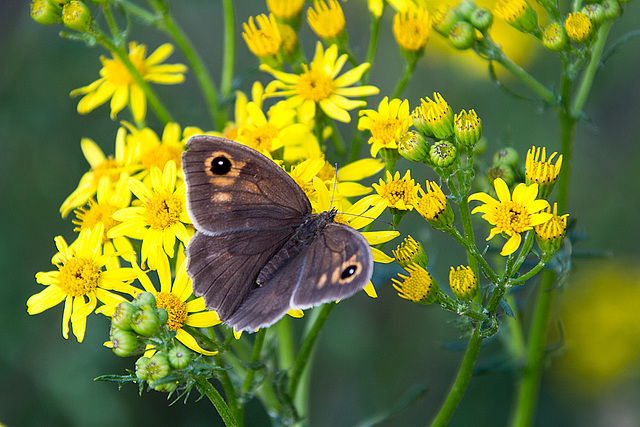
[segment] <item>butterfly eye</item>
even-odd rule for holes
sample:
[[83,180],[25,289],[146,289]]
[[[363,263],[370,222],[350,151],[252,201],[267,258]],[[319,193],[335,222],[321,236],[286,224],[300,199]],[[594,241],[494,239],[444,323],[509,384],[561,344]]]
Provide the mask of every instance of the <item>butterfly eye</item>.
[[218,156],[211,161],[211,172],[216,175],[224,175],[228,174],[231,169],[232,164],[230,160],[226,157],[222,156]]
[[350,265],[342,271],[341,276],[341,280],[344,280],[352,276],[357,273],[358,269],[358,265]]

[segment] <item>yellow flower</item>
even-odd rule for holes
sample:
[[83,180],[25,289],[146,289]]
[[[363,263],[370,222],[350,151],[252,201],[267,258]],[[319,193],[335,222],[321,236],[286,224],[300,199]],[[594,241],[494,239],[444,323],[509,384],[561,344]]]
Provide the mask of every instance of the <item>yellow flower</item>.
[[151,268],[156,268],[157,262],[157,248],[163,248],[170,257],[174,257],[174,249],[177,238],[186,245],[190,239],[190,234],[184,224],[191,224],[186,208],[185,190],[183,182],[176,186],[176,164],[172,161],[168,161],[163,171],[153,165],[150,172],[151,182],[146,184],[134,178],[129,178],[128,184],[132,192],[139,200],[140,204],[114,212],[113,217],[122,223],[109,230],[108,238],[124,236],[142,240],[141,254],[143,263],[147,260]]
[[393,250],[394,257],[396,261],[402,268],[406,268],[411,264],[416,264],[424,268],[426,268],[428,264],[428,258],[421,243],[417,241],[411,236],[407,236],[402,244],[399,245],[396,250]]
[[328,4],[322,0],[316,0],[314,3],[315,8],[309,8],[307,14],[307,20],[309,25],[316,34],[323,39],[328,40],[337,38],[344,32],[346,24],[344,14],[340,5],[336,0],[328,0]]
[[324,51],[320,42],[318,42],[314,59],[308,66],[303,64],[303,71],[300,75],[285,73],[274,69],[264,64],[260,65],[261,70],[268,72],[277,79],[269,84],[266,89],[266,93],[270,96],[287,96],[286,105],[291,108],[299,108],[300,121],[304,122],[316,115],[316,103],[330,118],[343,122],[350,122],[349,110],[365,105],[366,101],[349,99],[346,97],[362,97],[377,94],[380,90],[373,86],[350,87],[358,81],[369,67],[369,63],[362,64],[338,77],[337,76],[347,60],[347,54],[338,57],[338,48],[335,44]]
[[363,110],[359,112],[361,116],[358,122],[358,130],[369,130],[372,136],[368,141],[371,146],[371,156],[375,157],[381,148],[393,149],[397,149],[399,140],[407,131],[412,122],[408,102],[407,100],[393,99],[390,102],[386,96],[380,103],[377,110]]
[[450,267],[449,281],[450,287],[455,296],[461,301],[471,301],[479,292],[478,282],[474,272],[469,266],[459,266],[455,269]]
[[562,165],[563,155],[559,156],[554,164],[551,163],[558,152],[554,152],[547,160],[546,155],[546,147],[533,147],[527,152],[525,168],[525,176],[527,184],[537,183],[540,187],[540,198],[546,198],[551,194],[554,185],[557,180]]
[[434,182],[426,181],[426,186],[427,192],[425,193],[423,189],[419,188],[420,197],[417,197],[412,203],[418,213],[436,229],[442,229],[452,225],[454,218],[454,214],[450,206],[446,197],[438,185]]
[[[118,237],[114,239],[108,239],[107,235],[110,229],[115,226],[119,222],[112,218],[112,214],[119,210],[129,206],[131,199],[131,192],[127,184],[129,176],[123,172],[114,187],[107,176],[103,176],[99,182],[96,199],[90,199],[87,205],[75,210],[76,218],[72,222],[78,226],[73,230],[79,232],[92,229],[98,224],[102,224],[103,228],[103,234],[102,241],[104,254],[113,254],[117,251],[119,255],[135,252],[129,240],[125,237]],[[119,262],[117,257],[109,258],[109,267],[119,267]]]
[[398,45],[405,50],[412,52],[422,51],[425,47],[429,38],[429,34],[431,26],[431,20],[427,9],[423,7],[418,7],[414,8],[409,8],[403,12],[399,12],[395,15],[393,25],[393,32]]
[[[78,113],[87,114],[110,99],[111,119],[115,119],[116,115],[129,103],[134,119],[138,123],[146,117],[146,94],[135,82],[124,64],[118,58],[108,59],[101,55],[103,67],[100,72],[101,78],[87,86],[76,89],[71,92],[71,96],[84,95],[77,105]],[[178,84],[183,82],[187,67],[182,64],[160,64],[171,55],[174,47],[170,44],[163,44],[146,59],[147,47],[132,41],[129,45],[129,57],[138,72],[145,81],[161,84]]]
[[267,16],[263,14],[256,17],[260,29],[257,28],[252,16],[247,23],[243,23],[243,27],[244,31],[242,35],[248,47],[254,55],[262,59],[270,56],[273,57],[277,56],[281,46],[282,41],[277,23],[273,14]]
[[44,290],[30,297],[27,302],[28,313],[32,315],[40,313],[60,303],[65,300],[62,324],[63,337],[68,338],[70,321],[73,332],[79,342],[83,341],[86,328],[86,317],[96,309],[98,300],[105,305],[98,310],[109,315],[124,298],[110,291],[116,291],[133,295],[137,290],[128,284],[136,277],[131,268],[109,268],[109,260],[114,254],[102,254],[103,224],[99,223],[92,229],[82,230],[74,243],[69,246],[63,237],[59,236],[54,239],[59,252],[53,257],[52,262],[59,271],[40,272],[36,274],[36,281],[46,286]]
[[579,12],[574,13],[570,13],[565,21],[565,27],[568,37],[575,41],[581,43],[588,41],[591,35],[593,27],[591,20],[588,16]]
[[555,253],[562,245],[566,231],[568,214],[560,215],[557,214],[557,203],[554,203],[553,212],[549,206],[546,210],[546,212],[552,213],[552,217],[546,222],[538,225],[534,227],[538,244],[543,251],[547,253]]
[[405,268],[409,272],[409,276],[398,274],[404,281],[392,278],[393,286],[399,293],[400,297],[413,302],[427,304],[433,303],[437,298],[439,289],[437,283],[433,281],[431,275],[422,267],[417,264],[410,264]]
[[511,26],[522,32],[531,32],[537,29],[537,15],[533,8],[529,4],[526,0],[500,0],[498,4],[496,5],[495,14],[500,17]]
[[267,6],[270,12],[271,12],[278,18],[287,20],[296,17],[302,10],[304,4],[304,0],[267,0]]
[[410,170],[407,170],[404,177],[400,178],[400,174],[397,170],[392,178],[390,171],[386,171],[386,182],[381,178],[378,184],[373,184],[374,189],[377,191],[374,204],[388,207],[400,210],[413,210],[413,202],[417,197],[419,187],[410,176]]
[[81,141],[81,148],[85,157],[91,166],[91,170],[84,174],[77,187],[61,205],[60,210],[63,218],[67,216],[70,211],[88,202],[90,198],[95,195],[100,181],[103,176],[108,176],[111,182],[114,183],[118,180],[122,172],[126,172],[130,174],[142,167],[136,164],[136,152],[126,145],[126,129],[120,128],[117,133],[115,147],[115,157],[111,156],[107,157],[98,145],[92,140],[84,137]]
[[434,92],[432,101],[428,96],[421,100],[421,105],[417,107],[412,114],[413,123],[415,127],[427,136],[434,136],[438,139],[446,139],[454,134],[454,115],[450,106],[439,93]]
[[207,311],[203,297],[193,298],[191,280],[186,271],[186,259],[181,260],[176,270],[175,277],[172,284],[171,268],[167,257],[158,247],[157,262],[157,272],[161,291],[157,291],[147,274],[134,261],[133,266],[139,281],[145,290],[153,294],[156,299],[157,308],[164,308],[168,314],[167,328],[176,332],[176,339],[192,350],[205,355],[212,355],[218,352],[206,350],[200,347],[194,337],[182,327],[186,326],[201,328],[209,327],[221,323],[216,311]]
[[542,199],[536,199],[538,192],[538,184],[528,186],[522,183],[515,187],[512,197],[507,185],[500,177],[493,181],[498,200],[486,194],[481,192],[470,195],[468,201],[477,200],[485,203],[473,209],[472,213],[480,212],[484,214],[483,219],[495,226],[486,240],[490,240],[498,234],[503,233],[509,237],[500,254],[506,256],[513,254],[521,244],[521,233],[547,221],[553,216],[549,213],[540,211],[549,207],[549,203]]

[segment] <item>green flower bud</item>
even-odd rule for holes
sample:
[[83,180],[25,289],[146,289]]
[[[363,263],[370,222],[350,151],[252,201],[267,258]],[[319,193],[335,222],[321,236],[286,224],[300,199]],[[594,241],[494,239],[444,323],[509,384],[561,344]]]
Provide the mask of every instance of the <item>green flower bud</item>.
[[150,359],[147,364],[146,368],[147,372],[147,381],[152,382],[167,376],[170,370],[170,364],[167,355],[161,352],[156,352]]
[[136,362],[135,365],[135,369],[136,377],[139,379],[144,381],[148,379],[148,374],[147,367],[149,363],[150,360],[151,359],[145,356],[141,356]]
[[423,162],[428,155],[429,146],[426,139],[419,133],[414,131],[409,131],[400,137],[398,144],[398,150],[399,154],[410,161]]
[[420,105],[413,110],[412,115],[412,119],[414,127],[425,136],[430,137],[434,137],[433,133],[425,116],[423,108]]
[[445,140],[437,142],[430,147],[429,153],[431,162],[435,165],[439,167],[445,167],[451,165],[456,160],[457,156],[457,150],[455,146],[451,143]]
[[167,324],[168,318],[168,313],[166,309],[162,308],[158,308],[157,311],[158,316],[160,325],[163,326]]
[[162,392],[171,393],[177,389],[178,383],[178,382],[173,381],[175,382],[169,382],[157,385],[152,386],[153,389],[159,392]]
[[92,21],[91,13],[88,8],[83,2],[74,0],[69,2],[63,7],[62,16],[63,22],[65,26],[73,30],[84,32],[90,28]]
[[544,253],[551,254],[559,250],[562,246],[566,232],[567,218],[570,214],[560,215],[557,214],[557,203],[554,203],[553,210],[550,205],[542,212],[551,213],[552,217],[547,222],[534,226],[534,230],[536,234],[536,239],[540,248]]
[[515,181],[515,174],[513,170],[509,165],[505,164],[500,164],[490,167],[487,171],[489,181],[492,182],[497,178],[502,178],[508,185],[512,185]]
[[547,26],[543,33],[542,39],[544,46],[550,50],[555,51],[562,51],[567,47],[568,43],[568,37],[564,28],[560,23],[554,22]]
[[442,35],[444,37],[448,37],[451,30],[454,25],[460,18],[455,10],[448,6],[443,6],[438,9],[435,13],[433,18],[432,25],[435,31]]
[[137,311],[137,307],[130,303],[125,301],[117,305],[112,316],[111,321],[113,326],[119,328],[123,330],[131,330],[131,322],[133,314]]
[[469,19],[470,23],[477,29],[482,32],[487,31],[491,26],[493,22],[493,15],[491,11],[487,8],[483,7],[479,7],[474,10]]
[[465,19],[469,19],[473,13],[478,7],[473,0],[462,0],[455,6],[455,10],[457,13],[457,15]]
[[509,166],[513,168],[517,168],[519,161],[519,156],[518,151],[511,147],[507,147],[497,151],[494,155],[493,160],[494,165],[504,164]]
[[617,18],[621,12],[621,8],[619,2],[616,0],[604,0],[601,4],[605,15],[605,19],[612,20]]
[[604,8],[599,4],[588,4],[583,7],[580,12],[586,15],[591,21],[595,26],[599,26],[604,21],[606,17]]
[[148,292],[142,292],[136,296],[132,303],[137,307],[141,309],[150,308],[156,308],[156,301],[155,297],[152,293]]
[[177,344],[169,350],[168,355],[168,359],[171,366],[176,369],[181,369],[186,367],[190,362],[192,358],[192,353],[181,344]]
[[465,301],[466,302],[471,300],[477,296],[479,292],[478,282],[474,272],[470,267],[460,266],[455,269],[451,266],[449,278],[450,287],[455,296],[461,301]]
[[455,115],[454,121],[455,125],[454,129],[457,140],[462,144],[468,146],[474,146],[479,141],[482,136],[482,122],[480,118],[478,118],[474,110],[470,110],[468,114],[464,109],[459,114]]
[[586,14],[578,12],[576,13],[570,13],[566,19],[564,25],[569,38],[579,43],[587,43],[591,38],[593,34],[593,29],[594,27],[592,22]]
[[110,333],[110,337],[112,344],[112,349],[115,354],[121,357],[125,357],[133,355],[136,351],[138,347],[137,337],[134,333],[130,331],[126,331],[118,328],[112,328]]
[[421,243],[417,241],[410,236],[408,236],[403,243],[398,246],[397,249],[392,251],[396,261],[402,268],[406,268],[411,264],[416,264],[426,269],[428,264],[428,258]]
[[449,41],[455,48],[460,50],[464,50],[468,49],[473,46],[476,40],[475,37],[475,30],[473,26],[469,23],[465,21],[460,21],[454,24],[449,33]]
[[148,309],[140,310],[136,311],[133,316],[131,322],[131,327],[133,331],[142,336],[148,337],[153,335],[157,331],[160,326],[160,320],[156,310],[147,308]]
[[528,33],[532,33],[538,31],[537,16],[536,12],[526,0],[500,0],[495,9],[497,15],[502,18],[510,25],[521,32]]
[[33,20],[40,24],[48,25],[62,22],[61,8],[54,0],[33,0],[30,6],[30,13]]

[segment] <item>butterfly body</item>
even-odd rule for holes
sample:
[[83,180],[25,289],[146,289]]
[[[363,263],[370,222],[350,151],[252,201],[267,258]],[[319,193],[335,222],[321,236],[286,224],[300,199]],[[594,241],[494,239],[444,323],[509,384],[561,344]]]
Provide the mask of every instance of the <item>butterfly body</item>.
[[372,274],[373,262],[370,248],[363,236],[347,225],[335,222],[336,210],[314,214],[307,196],[289,175],[272,161],[249,147],[222,138],[207,136],[195,136],[188,141],[188,149],[183,155],[183,168],[187,185],[187,208],[197,231],[187,248],[188,272],[192,278],[195,295],[204,297],[207,308],[217,311],[222,321],[239,330],[251,331],[274,324],[290,309],[302,309],[348,297],[366,285]]

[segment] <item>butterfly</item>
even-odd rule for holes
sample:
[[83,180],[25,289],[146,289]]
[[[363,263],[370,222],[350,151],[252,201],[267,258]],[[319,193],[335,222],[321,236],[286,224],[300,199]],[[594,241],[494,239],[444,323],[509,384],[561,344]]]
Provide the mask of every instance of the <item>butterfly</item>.
[[373,259],[371,249],[363,236],[348,225],[335,222],[336,209],[314,214],[309,199],[299,185],[279,166],[261,153],[239,143],[219,137],[200,135],[190,138],[181,159],[186,182],[187,208],[196,232],[187,247],[187,272],[192,279],[194,295],[203,297],[208,310],[215,310],[222,321],[237,331],[253,331],[273,325],[291,309],[305,309],[326,302],[348,298],[368,284],[373,272]]

